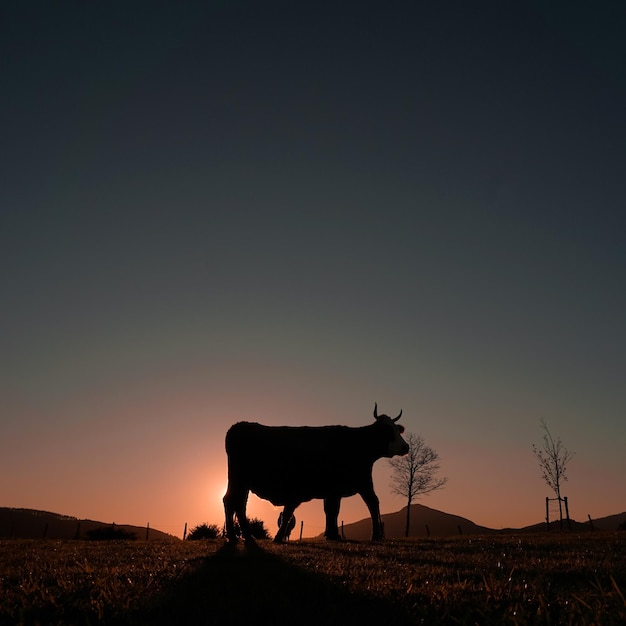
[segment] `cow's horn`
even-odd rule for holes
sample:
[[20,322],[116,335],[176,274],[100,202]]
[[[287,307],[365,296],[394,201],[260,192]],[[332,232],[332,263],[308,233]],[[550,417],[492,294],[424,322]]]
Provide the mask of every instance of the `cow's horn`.
[[374,410],[373,415],[375,418],[376,419],[378,419],[377,408],[377,404],[375,401],[375,406]]
[[391,421],[396,422],[400,419],[400,418],[402,414],[402,410],[401,410],[398,416]]

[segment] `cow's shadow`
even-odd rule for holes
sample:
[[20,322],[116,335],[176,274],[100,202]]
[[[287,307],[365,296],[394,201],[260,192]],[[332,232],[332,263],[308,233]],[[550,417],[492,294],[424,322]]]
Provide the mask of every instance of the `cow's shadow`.
[[326,576],[294,565],[258,546],[247,547],[226,545],[207,558],[191,573],[170,588],[165,590],[146,608],[128,617],[128,623],[158,625],[242,624],[273,623],[278,619],[281,624],[341,626],[352,623],[362,625],[372,624],[403,625],[410,623],[409,617],[404,610],[384,600],[352,593]]

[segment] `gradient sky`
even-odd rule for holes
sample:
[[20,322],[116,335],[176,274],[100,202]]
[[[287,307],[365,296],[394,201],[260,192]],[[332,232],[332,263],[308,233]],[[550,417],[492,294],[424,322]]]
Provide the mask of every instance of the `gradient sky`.
[[[0,8],[0,421],[0,506],[39,508],[84,518],[152,526],[181,536],[184,524],[221,523],[226,474],[225,431],[238,420],[294,425],[371,424],[374,401],[390,416],[403,409],[402,423],[439,452],[449,485],[419,502],[497,528],[540,522],[548,494],[530,445],[541,442],[540,418],[575,452],[564,488],[573,518],[599,517],[625,510],[626,235],[626,10],[622,3],[409,1],[311,2],[225,0],[217,2],[3,2]],[[389,492],[389,467],[381,460],[374,470],[383,513],[399,510],[405,501]],[[313,501],[296,511],[308,537],[323,531],[322,503]],[[248,510],[274,532],[277,510],[253,497]],[[348,523],[368,516],[357,496],[344,501],[339,518]]]

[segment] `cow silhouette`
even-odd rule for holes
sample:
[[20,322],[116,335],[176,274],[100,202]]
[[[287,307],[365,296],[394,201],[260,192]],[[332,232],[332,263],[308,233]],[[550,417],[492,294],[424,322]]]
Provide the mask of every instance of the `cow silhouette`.
[[315,499],[323,499],[326,520],[325,537],[330,540],[340,540],[337,523],[341,498],[359,494],[367,506],[372,519],[372,540],[380,540],[383,536],[379,503],[373,487],[372,470],[374,462],[380,458],[406,454],[410,448],[401,435],[405,428],[395,423],[401,418],[402,412],[395,418],[378,414],[375,403],[374,423],[363,427],[332,426],[310,427],[267,426],[249,422],[238,422],[227,431],[225,443],[228,460],[228,486],[224,499],[226,536],[230,542],[237,542],[234,519],[236,514],[245,542],[253,542],[246,514],[247,499],[250,491],[277,506],[283,506],[283,521],[273,541],[281,543],[285,538],[289,521],[295,510],[301,503]]

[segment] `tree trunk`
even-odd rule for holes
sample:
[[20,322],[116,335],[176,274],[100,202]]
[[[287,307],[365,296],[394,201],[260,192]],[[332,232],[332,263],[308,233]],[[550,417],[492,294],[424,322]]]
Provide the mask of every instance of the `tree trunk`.
[[563,517],[562,500],[561,498],[559,485],[557,483],[557,487],[556,491],[558,500],[559,508],[559,514],[560,528],[562,531],[563,525]]
[[405,537],[408,538],[409,537],[410,521],[410,515],[411,499],[409,496],[408,500],[407,509],[406,520],[405,533]]

